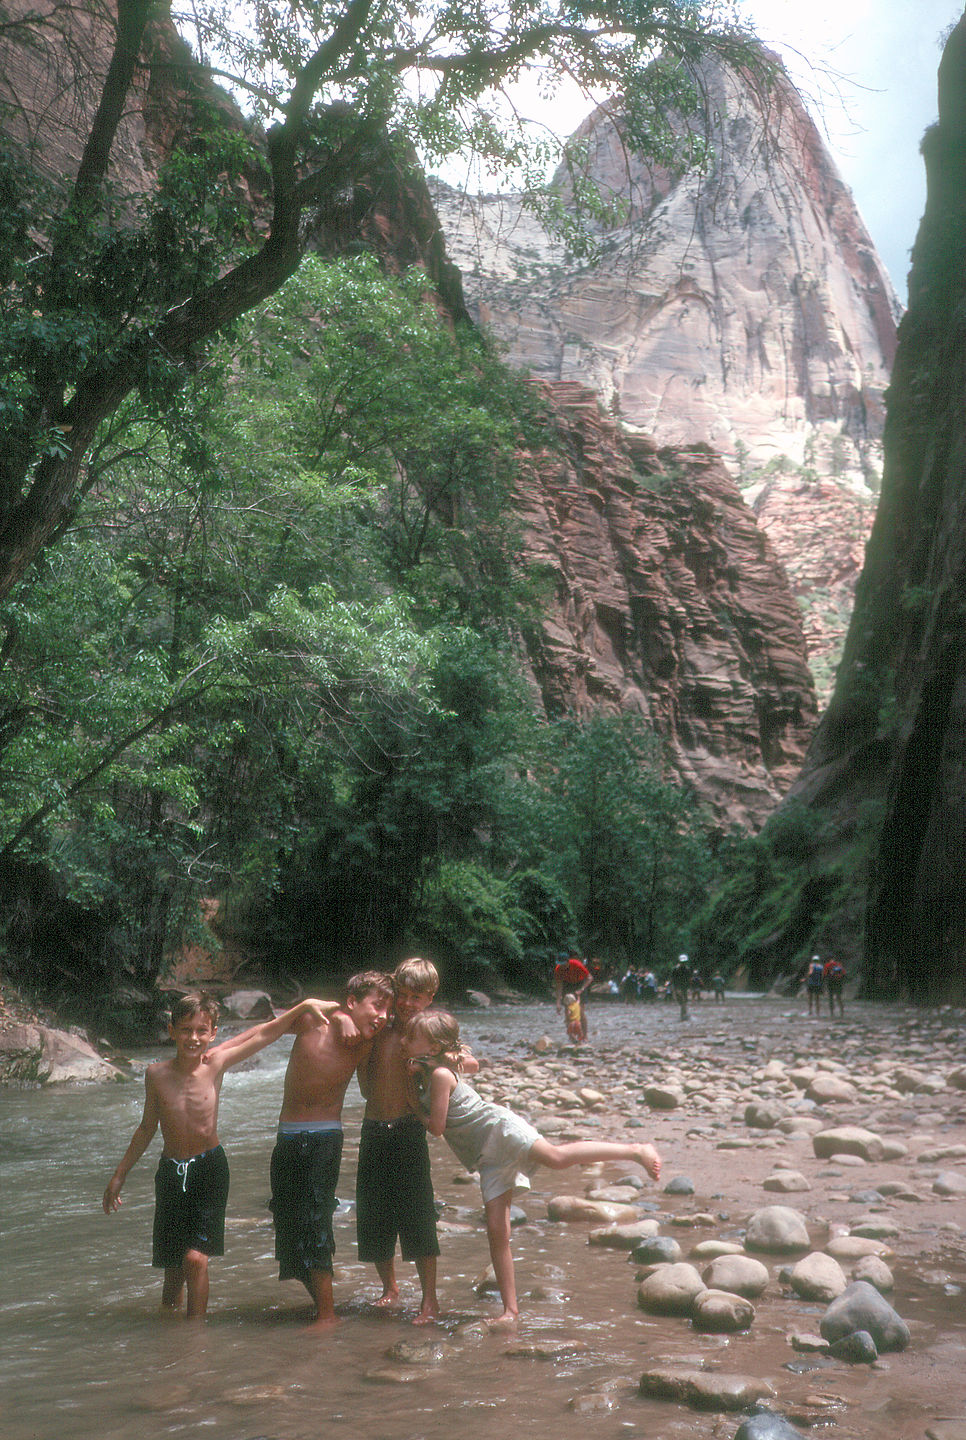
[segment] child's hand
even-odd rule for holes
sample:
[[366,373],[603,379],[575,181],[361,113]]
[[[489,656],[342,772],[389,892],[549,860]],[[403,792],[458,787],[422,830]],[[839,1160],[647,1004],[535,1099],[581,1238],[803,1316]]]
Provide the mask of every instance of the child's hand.
[[309,1017],[317,1024],[325,1025],[329,1024],[328,1006],[314,999],[308,999],[303,1002],[304,1006],[303,1014],[307,1017]]
[[108,1215],[117,1210],[121,1204],[120,1193],[122,1182],[113,1176],[105,1190],[102,1201],[104,1213]]
[[338,1011],[333,1014],[329,1022],[338,1038],[346,1045],[354,1045],[359,1043],[362,1038],[361,1033],[352,1018],[346,1012]]

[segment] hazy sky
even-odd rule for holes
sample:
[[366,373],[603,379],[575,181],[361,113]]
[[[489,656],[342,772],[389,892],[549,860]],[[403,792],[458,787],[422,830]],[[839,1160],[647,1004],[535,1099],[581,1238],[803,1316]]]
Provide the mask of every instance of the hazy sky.
[[763,39],[780,54],[826,138],[901,300],[905,302],[909,252],[914,241],[925,198],[925,176],[919,146],[923,130],[937,119],[936,75],[941,54],[940,36],[963,14],[964,0],[740,0],[741,7]]

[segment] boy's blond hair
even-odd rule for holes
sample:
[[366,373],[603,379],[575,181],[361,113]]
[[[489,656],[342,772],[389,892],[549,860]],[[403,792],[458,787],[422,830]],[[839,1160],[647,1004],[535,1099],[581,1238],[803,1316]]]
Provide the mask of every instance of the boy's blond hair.
[[419,994],[427,994],[435,995],[439,987],[439,976],[435,966],[429,961],[417,956],[403,960],[396,968],[392,976],[394,988],[397,992],[401,987]]

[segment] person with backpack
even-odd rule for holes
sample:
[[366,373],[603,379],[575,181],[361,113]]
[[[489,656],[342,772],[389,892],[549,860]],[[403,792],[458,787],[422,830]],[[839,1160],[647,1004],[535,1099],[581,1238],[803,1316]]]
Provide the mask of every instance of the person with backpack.
[[808,1014],[820,1014],[821,1004],[821,997],[824,986],[824,967],[818,955],[813,955],[808,964],[805,983],[808,1000]]
[[844,1016],[843,989],[846,976],[845,968],[837,959],[829,958],[823,968],[823,976],[826,990],[828,995],[830,1016],[834,1016],[837,998],[840,1016]]

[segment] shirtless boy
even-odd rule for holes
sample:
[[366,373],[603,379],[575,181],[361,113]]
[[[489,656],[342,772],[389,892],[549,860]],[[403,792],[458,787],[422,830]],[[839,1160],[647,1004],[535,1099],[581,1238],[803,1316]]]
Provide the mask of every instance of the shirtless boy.
[[108,1215],[121,1205],[120,1192],[129,1171],[142,1156],[160,1124],[164,1147],[155,1179],[156,1205],[153,1234],[153,1266],[164,1269],[162,1307],[173,1310],[180,1306],[183,1291],[187,1288],[187,1318],[204,1318],[209,1294],[208,1257],[224,1254],[224,1223],[229,1183],[229,1167],[217,1135],[217,1113],[224,1072],[305,1022],[325,1027],[327,1012],[337,1009],[333,1002],[305,1001],[272,1020],[249,1029],[209,1050],[217,1028],[218,1006],[214,998],[189,993],[174,1005],[168,1032],[175,1045],[175,1056],[148,1066],[145,1076],[145,1100],[142,1118],[123,1157],[105,1189],[102,1205]]
[[368,970],[350,978],[340,1011],[353,1023],[358,1035],[347,1039],[339,1025],[307,1025],[298,1032],[287,1067],[277,1140],[271,1162],[272,1201],[280,1280],[298,1279],[306,1286],[316,1306],[312,1328],[327,1329],[336,1323],[332,1286],[333,1230],[332,1226],[343,1141],[341,1115],[345,1093],[354,1071],[367,1060],[372,1040],[387,1023],[393,986],[389,976]]
[[398,1304],[399,1293],[394,1264],[396,1241],[400,1239],[403,1259],[414,1261],[421,1286],[421,1304],[413,1324],[432,1324],[438,1317],[436,1265],[439,1252],[435,1208],[425,1127],[410,1110],[407,1066],[400,1039],[409,1021],[432,1003],[439,985],[438,973],[431,962],[415,957],[402,961],[393,974],[394,1003],[391,1022],[376,1039],[365,1062],[359,1068],[359,1081],[367,1102],[360,1140],[357,1179],[357,1239],[359,1260],[373,1262],[383,1286],[377,1308],[391,1308]]

